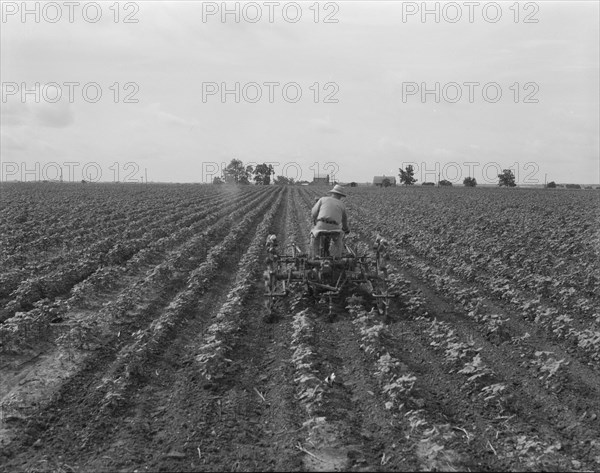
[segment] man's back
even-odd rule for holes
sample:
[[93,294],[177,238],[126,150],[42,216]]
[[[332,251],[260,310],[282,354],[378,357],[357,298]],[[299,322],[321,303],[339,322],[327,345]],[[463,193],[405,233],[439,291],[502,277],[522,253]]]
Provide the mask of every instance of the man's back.
[[329,193],[334,195],[320,198],[315,204],[311,210],[311,216],[314,226],[311,232],[311,255],[314,257],[321,255],[320,239],[319,237],[322,231],[331,232],[339,232],[331,240],[329,254],[335,258],[342,258],[343,250],[343,235],[340,231],[345,233],[349,232],[348,221],[345,206],[340,197],[345,197],[342,186],[336,185]]
[[345,220],[346,212],[344,203],[340,200],[330,196],[326,196],[319,199],[312,209],[312,214],[313,220],[324,219],[335,221],[339,226]]

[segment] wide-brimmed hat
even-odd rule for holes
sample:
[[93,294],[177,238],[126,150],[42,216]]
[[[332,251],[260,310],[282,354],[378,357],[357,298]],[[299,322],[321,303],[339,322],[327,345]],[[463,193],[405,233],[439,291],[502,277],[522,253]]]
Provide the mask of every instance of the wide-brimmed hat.
[[346,197],[346,194],[343,192],[344,190],[342,186],[336,184],[332,190],[328,191],[329,194],[333,193]]

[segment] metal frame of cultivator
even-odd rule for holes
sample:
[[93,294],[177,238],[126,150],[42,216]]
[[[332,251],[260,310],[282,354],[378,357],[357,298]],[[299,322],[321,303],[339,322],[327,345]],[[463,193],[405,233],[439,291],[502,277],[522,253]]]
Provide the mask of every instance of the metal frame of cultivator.
[[386,240],[378,236],[373,247],[375,253],[374,258],[367,255],[360,255],[344,243],[344,250],[339,258],[331,257],[329,251],[332,239],[340,232],[321,232],[317,238],[319,251],[317,257],[302,251],[293,241],[287,248],[287,254],[280,254],[276,235],[268,235],[266,246],[268,255],[266,261],[267,268],[264,273],[265,283],[265,302],[268,312],[266,319],[271,319],[277,301],[289,295],[294,284],[303,286],[306,294],[317,300],[328,299],[328,316],[332,321],[334,300],[344,291],[357,293],[375,300],[380,314],[388,320],[388,309],[391,299],[397,296],[388,291],[387,269],[385,262],[388,258]]

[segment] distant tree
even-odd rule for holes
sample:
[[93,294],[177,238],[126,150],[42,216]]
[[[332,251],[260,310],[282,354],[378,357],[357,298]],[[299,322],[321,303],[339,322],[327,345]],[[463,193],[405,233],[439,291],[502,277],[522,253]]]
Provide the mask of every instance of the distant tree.
[[516,187],[515,178],[513,171],[509,169],[504,169],[502,173],[498,175],[499,181],[498,185],[501,186],[512,187]]
[[435,183],[433,182],[424,182],[420,185],[425,186],[435,186]]
[[566,188],[569,189],[581,189],[581,185],[577,184],[566,184]]
[[220,185],[223,184],[223,180],[219,177],[214,177],[212,183],[216,185]]
[[353,182],[350,183],[350,187],[357,187],[358,185],[357,183],[353,181]]
[[253,168],[251,165],[247,165],[245,169],[245,173],[240,180],[240,184],[244,184],[246,185],[250,184],[249,178],[250,176],[253,172]]
[[412,165],[407,165],[406,170],[404,170],[400,168],[399,170],[400,174],[399,173],[400,182],[406,185],[412,185],[418,180],[414,178],[414,170]]
[[81,182],[82,184],[86,184],[88,182],[84,179],[82,179]]
[[272,165],[268,165],[264,163],[263,164],[259,164],[254,168],[253,172],[254,176],[254,180],[257,185],[269,185],[271,180],[271,175],[275,173],[274,169],[273,169]]
[[239,184],[249,184],[249,176],[252,171],[252,166],[247,166],[245,167],[242,161],[237,159],[232,159],[224,171],[225,176],[230,178],[234,183]]
[[453,185],[452,182],[451,182],[447,180],[441,180],[440,182],[439,180],[439,185],[442,186],[451,186]]
[[475,187],[477,184],[476,179],[471,177],[466,177],[463,182],[464,186],[469,187]]
[[556,188],[557,186],[555,182],[553,181],[549,182],[546,186],[548,188]]
[[294,185],[295,183],[294,179],[293,178],[289,178],[280,175],[275,178],[274,183],[276,185]]
[[389,178],[384,178],[382,181],[382,187],[389,187],[391,186],[391,182]]

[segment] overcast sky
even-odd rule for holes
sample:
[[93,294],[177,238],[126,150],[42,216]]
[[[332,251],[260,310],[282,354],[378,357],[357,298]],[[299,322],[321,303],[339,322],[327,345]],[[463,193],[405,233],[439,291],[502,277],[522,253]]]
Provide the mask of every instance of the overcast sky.
[[[28,2],[29,13],[23,15],[21,2],[2,2],[1,61],[2,100],[1,149],[3,180],[54,178],[60,165],[66,180],[139,180],[145,173],[149,181],[203,182],[219,174],[218,168],[235,157],[247,163],[272,162],[278,174],[310,180],[315,172],[330,173],[339,181],[370,181],[374,175],[397,175],[399,166],[414,163],[418,182],[437,180],[436,173],[457,183],[471,174],[480,183],[495,183],[498,169],[512,167],[520,184],[549,182],[599,183],[599,2],[482,2],[471,7],[469,2],[334,2],[226,3],[233,12],[223,17],[223,2],[122,2],[117,10],[111,2],[82,2],[77,6]],[[424,5],[431,12],[422,17]]]

